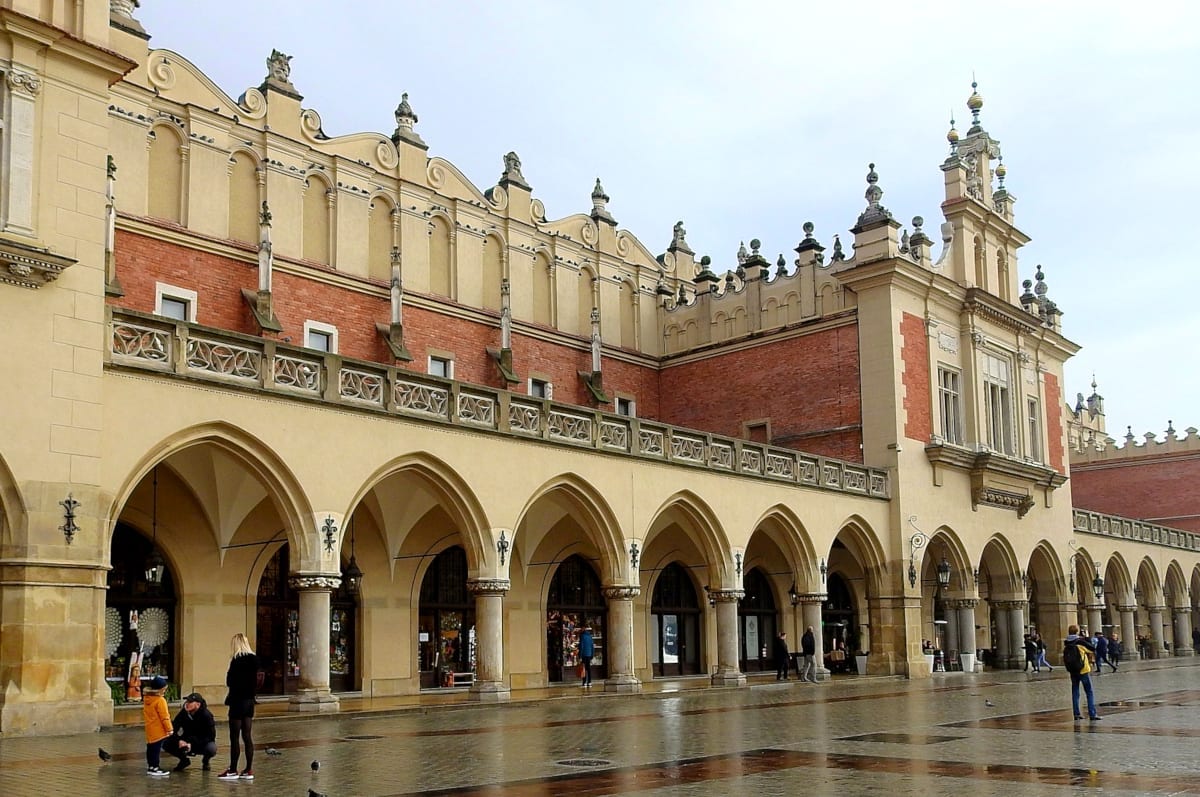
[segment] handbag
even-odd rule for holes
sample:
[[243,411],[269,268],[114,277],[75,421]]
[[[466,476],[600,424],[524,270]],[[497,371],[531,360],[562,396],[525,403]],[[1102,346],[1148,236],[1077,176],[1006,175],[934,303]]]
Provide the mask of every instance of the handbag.
[[578,677],[582,679],[586,677],[586,665],[582,664],[578,665],[577,671]]

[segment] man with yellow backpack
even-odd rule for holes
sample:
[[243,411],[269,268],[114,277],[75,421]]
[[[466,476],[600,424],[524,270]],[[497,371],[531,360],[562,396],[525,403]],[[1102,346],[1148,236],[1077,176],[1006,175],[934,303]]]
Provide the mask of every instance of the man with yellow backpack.
[[1079,635],[1079,627],[1073,623],[1068,629],[1068,635],[1065,640],[1063,654],[1063,663],[1071,677],[1073,714],[1076,721],[1083,720],[1079,710],[1079,692],[1081,683],[1086,694],[1089,718],[1093,722],[1101,719],[1096,710],[1094,694],[1090,674],[1095,668],[1095,648],[1088,638]]

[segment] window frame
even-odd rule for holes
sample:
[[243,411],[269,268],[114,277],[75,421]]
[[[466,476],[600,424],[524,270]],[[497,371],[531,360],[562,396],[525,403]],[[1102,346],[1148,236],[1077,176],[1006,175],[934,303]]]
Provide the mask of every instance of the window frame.
[[[986,434],[987,445],[991,450],[1010,456],[1015,456],[1016,449],[1013,398],[1013,378],[1015,371],[1012,360],[997,353],[985,351],[981,377],[984,409],[984,423]],[[1005,372],[1003,377],[993,372],[993,365],[1002,366]]]
[[[965,440],[964,433],[963,399],[962,392],[962,373],[961,369],[940,362],[937,366],[938,392],[938,403],[941,437],[945,442],[955,445],[963,445]],[[954,382],[952,386],[947,386],[947,377]]]
[[1040,400],[1034,396],[1026,396],[1026,420],[1029,437],[1029,458],[1037,462],[1043,462],[1043,451],[1041,423]]
[[[614,399],[614,412],[618,415],[625,417],[633,418],[637,418],[636,409],[636,400],[631,397],[617,395]],[[622,412],[622,407],[626,407],[627,411]]]
[[553,383],[548,379],[542,377],[530,376],[527,381],[527,393],[530,397],[546,400],[553,400]]
[[[196,323],[198,302],[198,292],[161,282],[155,282],[155,315],[176,320],[181,320],[191,323]],[[163,311],[163,299],[171,300],[182,303],[186,306],[185,318],[181,319],[166,315]]]
[[[427,357],[427,368],[426,373],[431,376],[454,380],[454,358],[440,354],[430,353]],[[445,373],[440,374],[434,372],[434,362],[444,364]]]
[[[303,328],[303,347],[315,351],[332,354],[337,354],[339,350],[338,330],[336,326],[313,320],[305,320]],[[329,348],[324,350],[310,345],[310,341],[313,334],[323,335],[329,343]]]

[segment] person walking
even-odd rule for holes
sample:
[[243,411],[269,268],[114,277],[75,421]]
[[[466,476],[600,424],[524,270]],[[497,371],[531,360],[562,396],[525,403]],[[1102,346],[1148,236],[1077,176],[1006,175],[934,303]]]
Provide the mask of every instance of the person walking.
[[1025,655],[1025,665],[1023,671],[1029,671],[1031,667],[1034,673],[1040,673],[1037,652],[1037,645],[1030,634],[1024,634],[1023,643],[1023,647]]
[[786,639],[786,632],[779,632],[774,640],[773,651],[777,673],[777,680],[788,680],[789,676],[789,651]]
[[798,673],[799,680],[803,681],[807,680],[813,683],[817,683],[815,660],[815,638],[813,626],[808,626],[801,640],[801,651],[803,658],[803,669]]
[[1068,635],[1064,643],[1063,660],[1064,665],[1071,677],[1073,714],[1076,721],[1082,720],[1079,708],[1079,693],[1081,684],[1086,694],[1089,719],[1095,721],[1102,719],[1096,712],[1094,692],[1090,676],[1093,666],[1095,651],[1091,641],[1080,635],[1078,625],[1073,624],[1068,627]]
[[1093,641],[1096,651],[1096,676],[1101,675],[1103,665],[1108,662],[1108,641],[1102,631],[1097,633]]
[[202,695],[194,691],[184,698],[183,707],[174,719],[174,734],[166,740],[164,747],[165,751],[179,758],[175,771],[181,771],[190,766],[190,755],[202,755],[202,769],[207,771],[210,767],[210,761],[217,753],[215,720]]
[[[236,633],[231,640],[232,655],[226,678],[226,684],[229,690],[225,703],[229,708],[229,723],[231,762],[229,767],[217,777],[223,780],[254,780],[253,757],[254,752],[252,729],[258,683],[258,667],[257,658],[244,634]],[[237,767],[243,744],[245,749],[246,767],[239,775]]]
[[1113,673],[1117,671],[1122,650],[1118,635],[1116,631],[1111,631],[1108,646],[1107,660]]
[[591,672],[591,668],[594,655],[594,639],[592,630],[588,625],[581,630],[579,639],[578,650],[581,662],[582,682],[582,688],[590,688],[592,683]]
[[168,682],[163,676],[158,675],[142,687],[143,712],[146,746],[147,776],[156,777],[167,777],[170,773],[160,768],[160,755],[164,741],[172,735],[172,726],[168,707],[164,695]]
[[1033,635],[1037,650],[1037,656],[1036,660],[1039,667],[1045,667],[1047,671],[1052,672],[1054,668],[1048,661],[1046,657],[1047,648],[1044,639],[1038,634]]

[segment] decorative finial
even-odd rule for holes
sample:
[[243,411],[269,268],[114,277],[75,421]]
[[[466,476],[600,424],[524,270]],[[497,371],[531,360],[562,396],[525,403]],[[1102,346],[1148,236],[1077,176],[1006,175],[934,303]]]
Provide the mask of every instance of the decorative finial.
[[689,249],[686,240],[686,231],[682,220],[676,222],[673,228],[672,239],[669,249]]
[[290,61],[293,57],[274,49],[266,62],[268,69],[268,80],[272,81],[285,85],[290,85]]
[[605,192],[602,186],[600,178],[596,178],[595,185],[591,195],[593,201],[599,200],[602,202],[607,202],[610,198]]
[[904,230],[901,236],[899,249],[900,253],[905,254],[909,252],[909,242],[910,240],[908,231]]
[[736,254],[738,264],[743,264],[748,259],[749,255],[744,242],[742,241]]
[[967,105],[972,114],[972,125],[967,134],[974,134],[982,131],[979,117],[984,101],[977,91],[977,85],[973,75],[972,85],[972,93],[967,102]]
[[1169,419],[1166,434],[1169,437],[1173,437],[1176,435],[1176,431],[1173,426],[1173,421]]
[[1042,270],[1042,266],[1039,264],[1036,269],[1035,275],[1036,283],[1034,289],[1035,294],[1040,298],[1044,297],[1048,293],[1048,288],[1044,280],[1044,274]]
[[[514,183],[527,188],[528,186],[521,172],[521,162],[519,156],[514,151],[510,151],[503,156],[504,170],[501,177],[501,183]],[[593,191],[593,201],[596,195]],[[603,198],[607,201],[607,196]]]
[[761,247],[761,243],[759,239],[756,238],[751,240],[750,244],[753,256],[758,256]]
[[616,222],[607,209],[605,204],[611,199],[605,191],[601,183],[600,178],[597,178],[591,196],[593,204],[592,218],[604,221],[615,226]]
[[419,120],[408,100],[409,94],[404,91],[400,102],[394,112],[396,127],[392,137],[393,142],[398,144],[401,139],[418,146],[425,147],[424,143],[420,136],[413,130],[414,126]]
[[881,205],[880,201],[884,191],[878,185],[879,177],[875,170],[875,163],[870,163],[866,179],[868,187],[864,194],[868,204],[867,209],[858,217],[858,226],[862,227],[870,223],[890,220],[892,217],[889,211]]
[[776,277],[781,277],[786,275],[786,263],[781,255],[776,265],[776,271],[775,273]]
[[808,221],[801,226],[805,234],[805,240],[811,240],[813,237],[813,233],[815,229],[814,222]]
[[917,235],[924,234],[922,229],[924,221],[923,217],[919,216],[913,216],[912,223],[914,236]]
[[1004,189],[1004,180],[1007,173],[1007,169],[1003,164],[1003,159],[1001,155],[998,160],[998,164],[995,173],[998,180],[998,189],[1003,192]]
[[947,134],[946,138],[950,146],[950,153],[952,157],[957,155],[958,144],[959,140],[959,135],[955,127],[955,120],[952,112],[951,114],[950,121],[950,129]]
[[835,234],[833,245],[833,250],[831,258],[831,262],[840,262],[845,260],[845,256],[842,243],[841,243],[839,235]]

